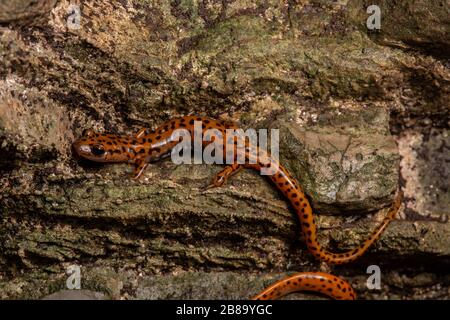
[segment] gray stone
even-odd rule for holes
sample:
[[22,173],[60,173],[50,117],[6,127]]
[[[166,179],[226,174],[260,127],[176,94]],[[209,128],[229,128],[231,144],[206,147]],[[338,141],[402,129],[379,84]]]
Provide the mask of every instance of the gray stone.
[[104,294],[100,292],[96,292],[88,290],[62,290],[57,292],[56,292],[46,296],[41,299],[44,300],[105,300],[105,296]]

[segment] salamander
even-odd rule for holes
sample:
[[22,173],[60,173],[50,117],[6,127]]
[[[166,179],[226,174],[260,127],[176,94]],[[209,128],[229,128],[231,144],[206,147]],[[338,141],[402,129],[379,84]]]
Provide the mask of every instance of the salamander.
[[[228,178],[242,168],[249,168],[257,170],[272,167],[276,169],[268,177],[280,191],[289,201],[298,216],[307,247],[310,253],[319,260],[332,264],[343,264],[353,261],[362,255],[380,236],[394,217],[400,206],[402,197],[401,190],[398,190],[396,197],[386,216],[382,222],[358,248],[342,253],[333,253],[324,249],[317,240],[317,230],[311,206],[302,188],[296,180],[268,151],[260,150],[255,153],[250,142],[246,139],[241,137],[227,137],[227,129],[238,129],[234,123],[220,121],[204,117],[190,116],[186,116],[170,120],[153,130],[143,128],[132,136],[94,132],[92,129],[85,130],[81,138],[77,139],[71,146],[76,155],[89,160],[99,162],[125,162],[135,166],[134,175],[135,180],[139,178],[149,163],[157,161],[170,155],[173,148],[181,141],[183,137],[172,135],[178,129],[184,129],[194,139],[195,135],[201,133],[195,130],[195,124],[200,125],[202,136],[210,129],[216,129],[221,136],[202,140],[203,149],[213,141],[223,150],[224,159],[230,152],[235,160],[242,155],[245,159],[244,163],[235,161],[228,165],[214,176],[211,187],[219,187],[225,184]],[[341,279],[322,273],[302,273],[289,279],[285,279],[272,286],[256,297],[262,299],[266,297],[279,297],[295,290],[315,289],[335,298],[356,298],[354,293],[346,283],[344,292],[339,288]],[[332,283],[323,290],[319,287],[321,280]],[[239,143],[243,144],[245,148],[238,148]]]
[[348,282],[328,273],[318,272],[301,272],[285,278],[273,284],[251,299],[256,300],[269,300],[276,299],[293,292],[302,291],[309,291],[318,292],[338,300],[352,300],[356,299],[356,295],[353,289]]

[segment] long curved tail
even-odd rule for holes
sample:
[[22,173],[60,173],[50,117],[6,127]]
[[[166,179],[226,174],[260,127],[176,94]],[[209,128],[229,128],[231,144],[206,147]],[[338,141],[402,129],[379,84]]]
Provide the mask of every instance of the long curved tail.
[[306,240],[308,250],[317,258],[328,263],[337,264],[343,264],[353,261],[359,257],[377,240],[388,225],[394,218],[401,205],[403,194],[399,187],[395,199],[386,216],[380,225],[376,227],[366,241],[361,244],[358,248],[342,253],[332,253],[323,249],[317,239],[317,230],[313,215],[311,206],[302,189],[294,178],[280,165],[276,173],[270,178],[290,201],[298,216],[300,221],[302,231]]

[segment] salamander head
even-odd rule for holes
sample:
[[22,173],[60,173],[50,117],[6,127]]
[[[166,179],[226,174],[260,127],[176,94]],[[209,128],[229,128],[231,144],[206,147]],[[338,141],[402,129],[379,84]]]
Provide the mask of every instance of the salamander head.
[[75,141],[72,145],[73,150],[78,156],[92,161],[101,162],[121,162],[129,160],[128,153],[123,151],[129,149],[128,147],[124,149],[122,147],[123,145],[122,140],[130,140],[126,137],[122,138],[119,136],[108,134],[96,133],[91,129],[83,130],[83,136]]

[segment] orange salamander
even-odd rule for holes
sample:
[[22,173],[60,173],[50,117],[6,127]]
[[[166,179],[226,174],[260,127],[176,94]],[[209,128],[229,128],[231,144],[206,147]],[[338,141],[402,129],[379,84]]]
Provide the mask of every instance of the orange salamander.
[[[172,149],[181,141],[180,137],[174,137],[173,132],[177,129],[186,129],[193,139],[195,134],[194,123],[201,124],[202,135],[209,129],[216,129],[223,136],[207,139],[202,139],[202,146],[205,147],[213,141],[223,148],[223,156],[232,151],[236,160],[238,155],[244,156],[245,163],[241,164],[237,162],[229,164],[214,177],[212,186],[219,187],[223,185],[230,176],[242,168],[251,168],[257,170],[268,167],[272,164],[276,164],[274,173],[268,177],[290,202],[298,216],[302,230],[309,252],[319,260],[333,264],[343,264],[353,261],[362,255],[380,236],[394,217],[401,204],[402,192],[398,191],[395,200],[383,221],[359,247],[344,253],[334,253],[326,251],[317,240],[317,231],[311,206],[300,185],[283,166],[273,159],[269,153],[264,151],[252,152],[248,140],[243,141],[245,148],[238,148],[237,141],[243,137],[228,138],[226,134],[226,129],[237,129],[236,125],[204,117],[189,116],[168,120],[155,130],[141,129],[133,136],[118,135],[94,132],[90,129],[84,131],[83,136],[73,143],[72,148],[77,155],[88,160],[99,162],[125,162],[135,165],[134,177],[139,178],[148,164],[159,160],[170,155]],[[281,280],[268,288],[253,299],[271,299],[278,298],[294,291],[314,291],[322,293],[336,299],[355,299],[355,293],[348,283],[332,275],[316,272],[304,272]]]

